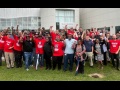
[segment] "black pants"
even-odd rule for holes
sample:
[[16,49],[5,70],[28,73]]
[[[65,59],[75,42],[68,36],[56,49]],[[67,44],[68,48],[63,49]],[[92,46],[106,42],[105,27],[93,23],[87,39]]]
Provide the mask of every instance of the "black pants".
[[15,56],[16,68],[22,67],[22,60],[21,62],[22,58],[22,52],[20,51],[14,50]]
[[2,57],[2,53],[4,56],[5,57],[3,49],[0,49],[0,66],[2,66],[2,58],[1,60]]
[[[80,61],[79,64],[78,73],[84,73],[84,60],[82,61]],[[76,65],[77,67],[77,60],[75,60]]]
[[46,68],[51,68],[51,53],[47,53],[43,54],[45,55],[46,64]]
[[111,53],[111,56],[113,67],[115,67],[115,63],[114,59],[116,59],[117,63],[117,68],[119,68],[119,54]]
[[105,51],[104,54],[104,59],[103,64],[106,65],[107,65],[106,53]]
[[58,60],[58,69],[61,69],[61,67],[63,56],[53,56],[53,69],[57,68],[56,67],[57,62]]

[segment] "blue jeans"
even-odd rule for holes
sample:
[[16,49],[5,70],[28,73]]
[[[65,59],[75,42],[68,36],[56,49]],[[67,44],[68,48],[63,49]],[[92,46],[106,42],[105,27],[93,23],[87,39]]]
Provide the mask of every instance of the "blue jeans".
[[31,62],[28,61],[31,60],[32,52],[24,52],[25,61],[25,65],[26,69],[29,68],[29,67],[31,63]]
[[69,70],[72,70],[73,66],[73,58],[74,54],[64,54],[64,69],[62,69],[66,71],[68,66],[68,58],[70,61],[70,66]]
[[[39,58],[38,62],[40,63],[40,56],[41,58],[41,67],[44,67],[44,54],[39,54]],[[36,66],[37,58],[36,58],[35,62],[35,66]],[[38,54],[36,52],[36,57],[38,57]]]

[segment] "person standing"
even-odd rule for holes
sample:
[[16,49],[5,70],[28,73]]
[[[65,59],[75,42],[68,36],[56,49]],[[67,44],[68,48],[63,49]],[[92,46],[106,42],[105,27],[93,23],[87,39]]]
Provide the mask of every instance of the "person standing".
[[63,54],[62,47],[63,49],[64,45],[61,41],[60,43],[60,38],[58,37],[56,37],[57,42],[53,42],[52,45],[54,47],[53,58],[53,69],[51,70],[55,70],[57,61],[58,63],[58,71],[62,69],[61,68],[63,56],[64,52]]
[[4,51],[5,39],[1,37],[1,35],[2,37],[4,33],[3,32],[2,30],[0,33],[0,65],[1,67],[2,65],[2,54],[5,58]]
[[86,40],[83,41],[83,45],[84,44],[86,48],[86,52],[85,53],[88,57],[90,60],[89,59],[90,67],[93,68],[94,68],[93,65],[92,57],[93,53],[93,44],[91,40],[90,41],[89,36],[86,36]]
[[65,31],[67,34],[67,38],[70,32],[71,35],[72,33],[72,39],[73,37],[73,36],[75,32],[74,33],[73,28],[72,26],[69,31],[67,28],[67,25],[65,25]]
[[52,51],[51,44],[52,46],[51,41],[50,35],[49,35],[47,36],[46,37],[46,41],[43,47],[44,55],[44,57],[46,61],[46,71],[49,67],[49,71],[51,68],[51,61]]
[[[42,40],[42,35],[41,34],[37,37],[40,39],[33,39],[33,42],[37,45],[36,50],[36,57],[37,57],[39,53],[39,64],[40,62],[40,56],[41,58],[41,69],[43,69],[44,65],[44,54],[43,47],[46,41],[43,39]],[[37,68],[35,67],[35,70]],[[36,62],[37,62],[38,61],[34,61]],[[36,64],[35,62],[35,64],[36,67]]]
[[120,43],[117,39],[116,41],[116,35],[113,35],[113,40],[108,40],[109,36],[108,38],[108,35],[106,41],[110,43],[110,50],[111,56],[113,67],[114,69],[116,67],[115,64],[114,60],[115,58],[117,62],[117,70],[119,70],[119,53],[118,55],[120,48]]
[[29,71],[29,67],[31,63],[32,62],[28,62],[30,61],[33,50],[33,45],[32,38],[30,38],[30,35],[27,35],[26,37],[26,41],[22,40],[22,38],[21,36],[19,42],[23,44],[23,49],[25,60],[25,66],[27,71]]
[[104,55],[103,44],[105,44],[105,40],[104,40],[100,42],[99,39],[96,39],[96,43],[95,41],[94,45],[95,57],[98,63],[98,70],[100,67],[100,62],[102,66],[101,69],[102,71],[103,69],[103,62],[102,62],[104,59]]
[[[16,68],[19,68],[20,67],[21,69],[22,65],[22,61],[21,63],[22,55],[22,47],[23,45],[19,42],[21,35],[21,33],[17,32],[19,34],[16,36],[15,33],[14,29],[13,31],[14,26],[13,28],[12,26],[12,34],[15,40],[14,45],[14,52],[15,56]],[[18,24],[17,26],[17,31],[18,31]]]
[[75,58],[75,62],[77,66],[78,57],[80,57],[81,58],[79,62],[78,74],[79,73],[84,74],[84,58],[85,58],[83,54],[85,53],[86,49],[84,45],[80,43],[82,42],[81,41],[82,40],[78,39],[78,44],[73,46],[75,46],[75,50],[74,48],[75,52],[75,57],[74,55]]
[[[11,61],[11,68],[14,68],[14,57],[13,59],[14,56],[13,51],[14,45],[14,41],[15,40],[11,39],[11,32],[9,32],[8,31],[7,36],[0,36],[5,39],[4,51],[5,53],[4,52],[7,66],[7,69],[10,69],[10,63]],[[9,59],[10,57],[10,62],[9,63]]]
[[70,69],[69,67],[70,72],[72,72],[73,64],[74,52],[74,48],[73,50],[72,46],[74,43],[77,44],[77,41],[74,39],[72,39],[72,34],[69,33],[68,37],[69,38],[64,40],[64,46],[67,48],[65,48],[64,61],[64,67],[63,72],[67,71],[68,63],[68,58],[70,61]]

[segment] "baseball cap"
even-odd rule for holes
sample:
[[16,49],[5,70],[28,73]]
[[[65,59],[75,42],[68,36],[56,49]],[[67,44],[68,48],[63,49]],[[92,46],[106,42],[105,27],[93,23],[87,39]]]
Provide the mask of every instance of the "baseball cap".
[[81,35],[79,32],[78,35]]
[[39,35],[37,31],[35,34],[35,35]]
[[47,31],[45,34],[49,34]]
[[40,33],[38,37],[42,37],[42,35]]
[[12,35],[11,34],[10,30],[9,32],[7,32],[8,35]]

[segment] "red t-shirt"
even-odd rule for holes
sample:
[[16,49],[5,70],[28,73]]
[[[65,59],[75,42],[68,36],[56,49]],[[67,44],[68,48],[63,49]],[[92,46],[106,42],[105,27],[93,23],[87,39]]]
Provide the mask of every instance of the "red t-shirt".
[[116,53],[117,52],[120,45],[120,44],[119,40],[113,41],[115,40],[109,40],[110,46],[110,52],[112,53]]
[[55,42],[53,43],[52,44],[53,48],[54,46],[54,51],[53,56],[63,56],[63,54],[64,54],[62,50],[64,46],[65,45],[61,42]]
[[23,44],[19,42],[19,40],[17,36],[15,35],[13,36],[15,40],[14,45],[14,49],[18,51],[22,51],[22,46]]
[[13,49],[8,49],[14,45],[14,40],[12,39],[8,39],[7,36],[4,36],[5,40],[4,52],[6,52],[13,53]]
[[0,49],[4,49],[5,42],[5,38],[1,38],[0,36]]
[[44,45],[46,41],[47,40],[41,39],[42,40],[36,39],[34,41],[36,44],[36,53],[40,52],[39,53],[39,54],[43,54],[44,53],[43,48]]
[[54,34],[56,33],[51,32],[52,39],[52,43],[57,41],[54,39],[58,36],[60,38],[62,36],[58,35]]
[[40,38],[36,38],[38,39],[34,39],[35,47],[36,49],[37,45],[35,41]]
[[71,33],[73,38],[74,31],[72,31],[68,30],[68,36],[70,32]]

